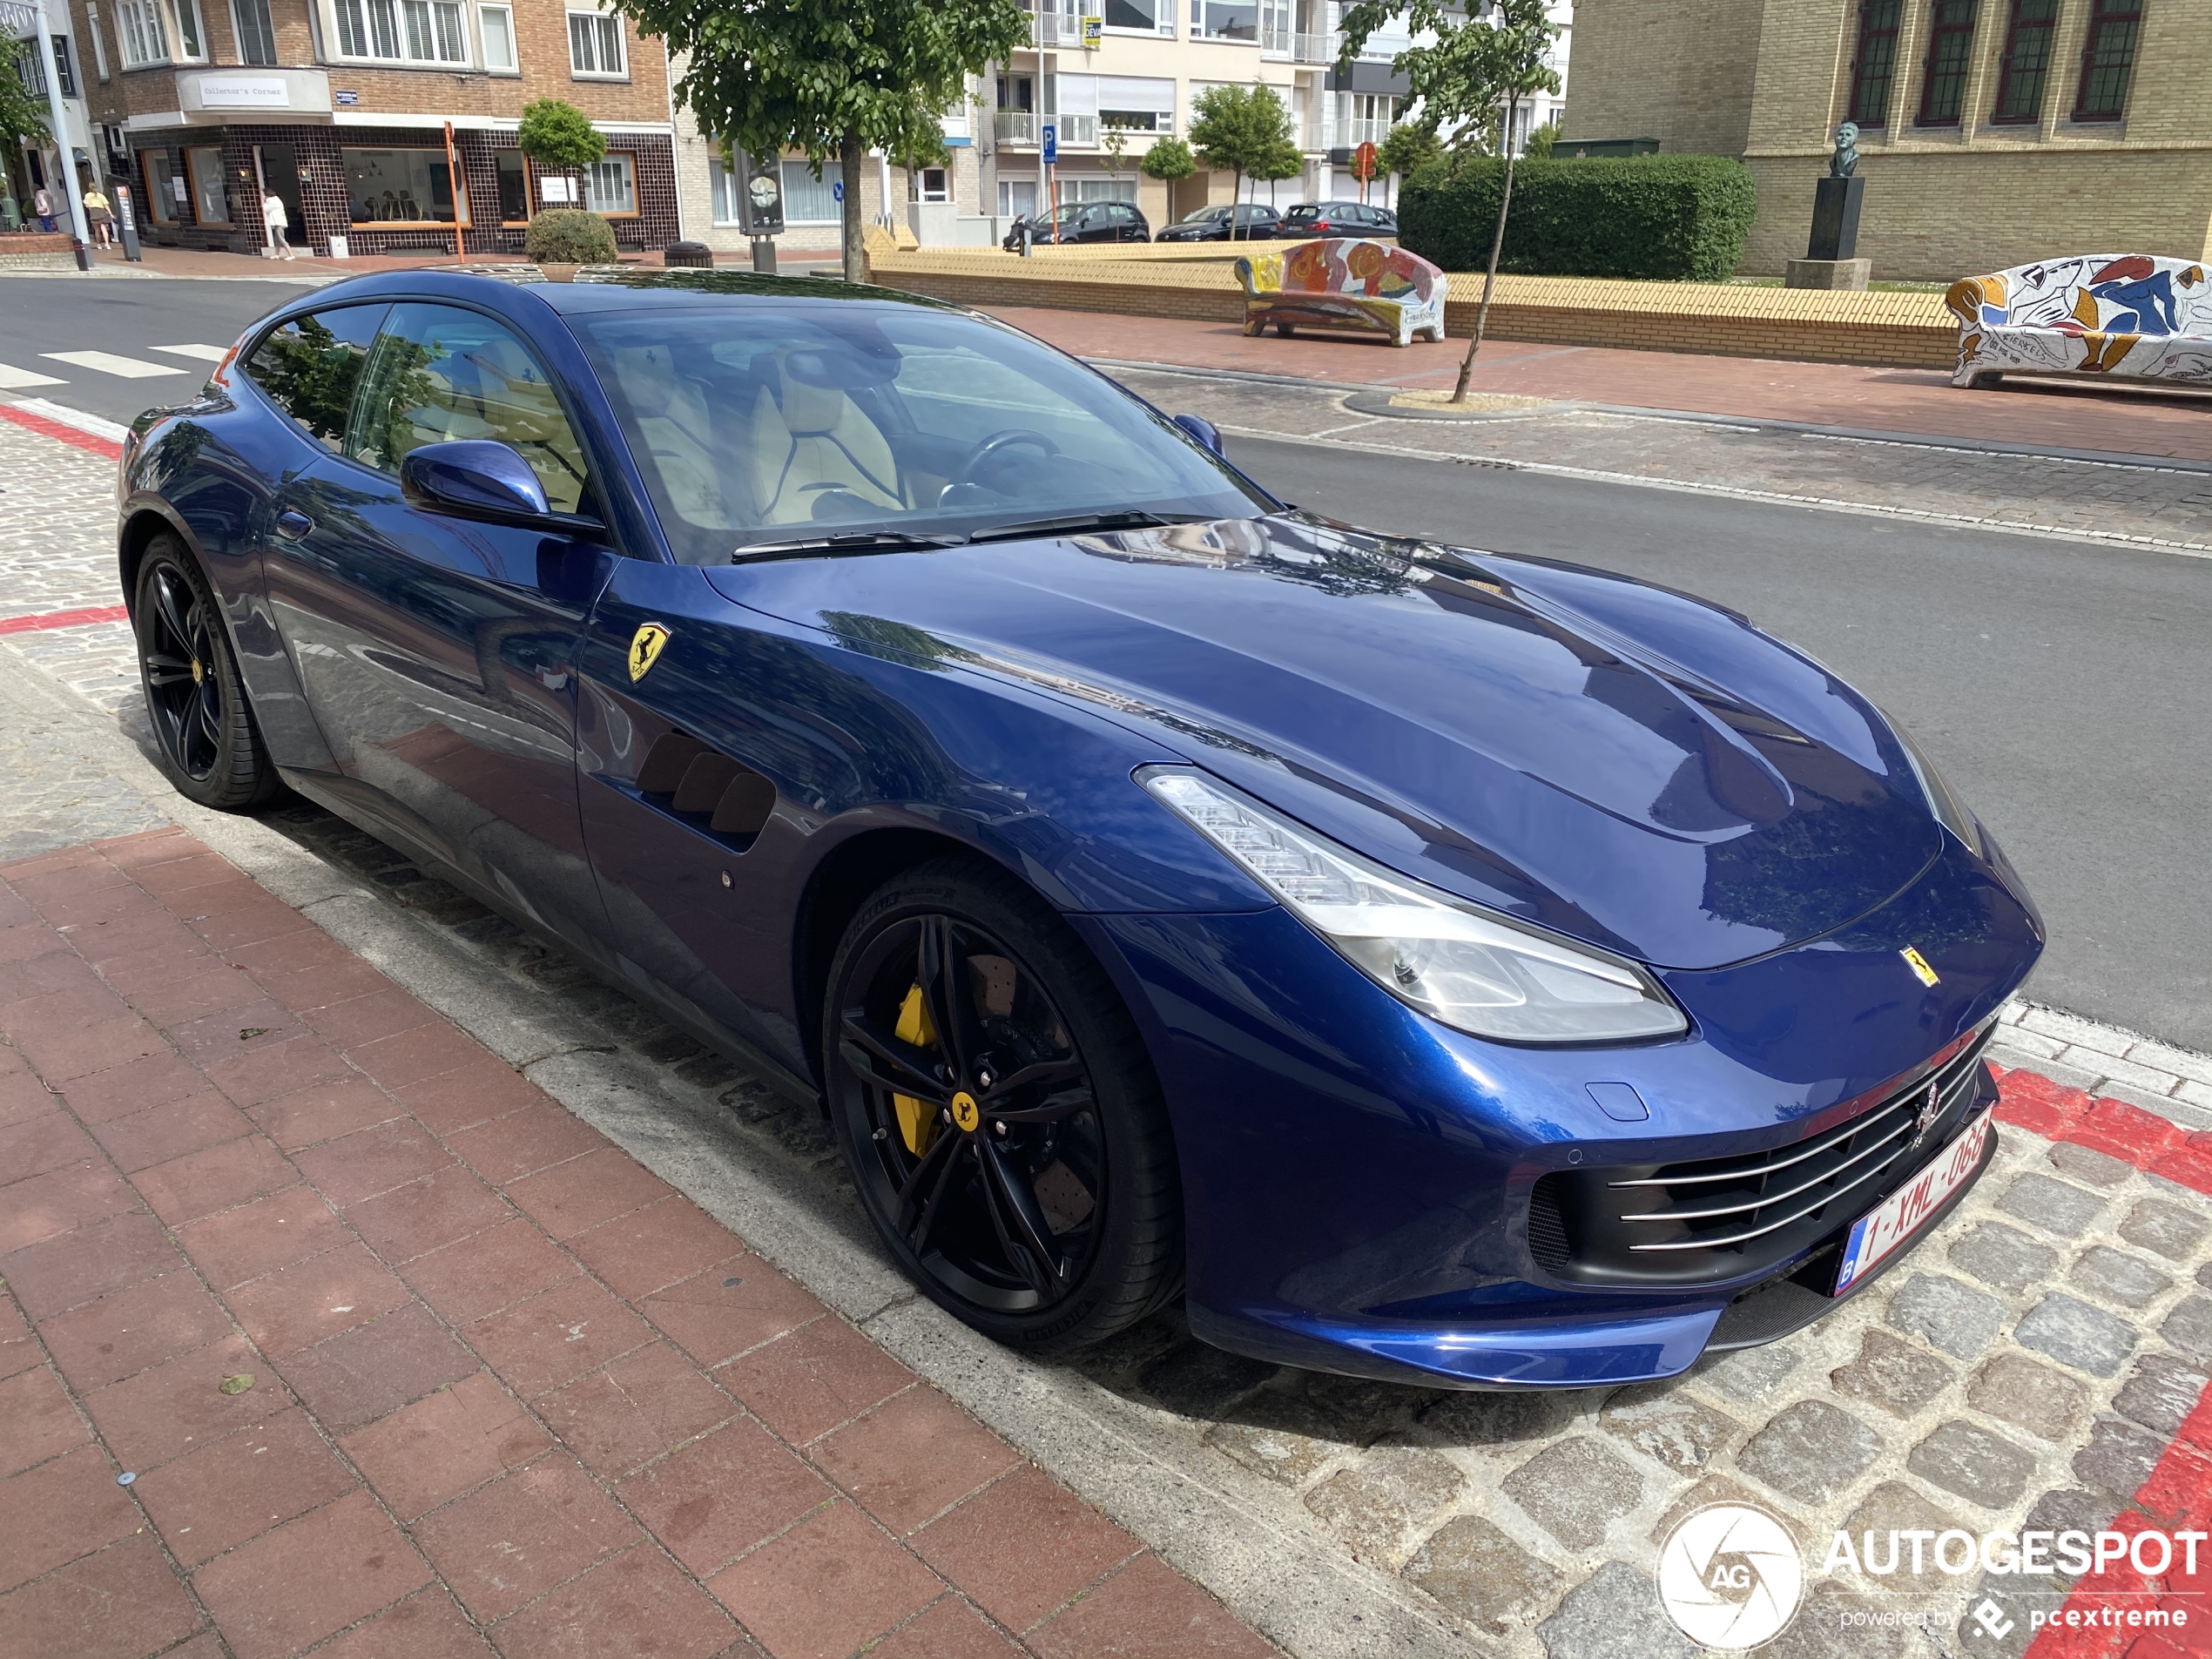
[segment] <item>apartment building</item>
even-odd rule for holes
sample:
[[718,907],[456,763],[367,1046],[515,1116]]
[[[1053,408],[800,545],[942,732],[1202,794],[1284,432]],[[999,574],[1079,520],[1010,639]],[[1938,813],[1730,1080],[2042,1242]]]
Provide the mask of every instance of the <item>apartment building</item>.
[[[285,203],[293,246],[354,256],[452,250],[457,230],[470,256],[517,253],[529,213],[547,205],[579,205],[606,215],[624,247],[659,248],[679,234],[666,51],[596,0],[69,0],[88,106],[101,134],[96,164],[105,178],[130,185],[141,236],[155,245],[251,252],[264,245],[260,202],[272,191]],[[581,172],[542,172],[518,152],[516,133],[523,106],[547,96],[577,105],[609,140],[605,159]]]
[[1683,0],[1662,9],[1642,0],[1581,0],[1575,98],[1566,119],[1568,140],[1656,137],[1663,150],[1741,156],[1757,183],[1760,206],[1743,265],[1747,273],[1777,273],[1805,253],[1813,196],[1838,122],[1855,122],[1865,185],[1858,246],[1878,278],[1945,280],[2069,253],[2137,253],[2196,259],[2212,256],[2212,124],[2204,87],[2212,75],[2212,0]]

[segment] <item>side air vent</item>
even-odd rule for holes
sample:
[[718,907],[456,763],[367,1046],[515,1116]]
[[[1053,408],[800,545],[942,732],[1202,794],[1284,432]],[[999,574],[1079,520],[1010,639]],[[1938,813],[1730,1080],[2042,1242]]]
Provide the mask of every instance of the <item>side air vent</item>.
[[769,819],[776,799],[776,788],[768,779],[682,732],[670,732],[656,741],[638,771],[633,788],[649,804],[744,851]]

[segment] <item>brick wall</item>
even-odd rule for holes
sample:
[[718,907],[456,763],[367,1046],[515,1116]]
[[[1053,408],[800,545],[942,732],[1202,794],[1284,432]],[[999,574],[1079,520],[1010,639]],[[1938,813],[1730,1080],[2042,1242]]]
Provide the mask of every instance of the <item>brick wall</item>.
[[[1656,137],[1668,152],[1740,154],[1746,141],[1765,9],[1762,0],[1676,0],[1660,6],[1649,0],[1578,0],[1575,9],[1571,91],[1564,118],[1564,132],[1571,140]],[[1830,0],[1789,0],[1789,4],[1820,5]]]

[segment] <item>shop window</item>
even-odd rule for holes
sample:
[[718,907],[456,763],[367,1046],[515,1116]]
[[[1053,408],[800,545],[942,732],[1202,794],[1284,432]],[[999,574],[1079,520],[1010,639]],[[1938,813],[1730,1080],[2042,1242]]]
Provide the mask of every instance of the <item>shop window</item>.
[[634,157],[625,152],[610,152],[599,160],[583,168],[584,206],[587,210],[604,216],[636,216],[637,210]]
[[231,219],[221,152],[217,146],[195,146],[185,149],[185,155],[194,217],[201,225],[228,224]]
[[622,24],[620,16],[593,12],[570,11],[568,15],[572,74],[578,77],[622,77],[625,72]]
[[2094,0],[2073,119],[2079,121],[2119,121],[2123,116],[2128,87],[2141,30],[2141,0]]
[[[350,222],[363,226],[431,224],[453,224],[456,216],[444,149],[347,147],[341,151],[341,167],[348,185]],[[460,222],[468,223],[464,201]]]
[[252,65],[276,65],[279,61],[268,0],[230,0],[240,63]]
[[187,187],[184,175],[177,170],[172,156],[167,152],[143,152],[147,182],[147,208],[152,218],[159,224],[174,226],[179,221]]
[[488,5],[478,8],[483,49],[483,63],[487,70],[496,72],[517,72],[518,65],[516,48],[512,9],[504,5]]
[[1895,70],[1899,16],[1903,0],[1861,0],[1848,118],[1863,129],[1885,128]]
[[1934,0],[1918,125],[1955,125],[1960,119],[1972,54],[1977,0]]
[[2039,121],[2051,57],[2058,0],[2013,0],[1996,102],[1991,117],[1993,124],[2033,124]]
[[502,222],[509,226],[527,223],[529,217],[529,177],[527,161],[520,151],[497,152],[496,166]]

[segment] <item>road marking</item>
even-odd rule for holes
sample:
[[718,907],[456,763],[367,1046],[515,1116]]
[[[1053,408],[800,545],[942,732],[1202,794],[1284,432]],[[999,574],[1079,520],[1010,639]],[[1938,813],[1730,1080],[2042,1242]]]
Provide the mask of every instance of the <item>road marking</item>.
[[127,606],[111,605],[46,613],[0,617],[0,635],[69,628],[125,619],[128,615]]
[[152,349],[165,353],[211,362],[219,362],[228,354],[229,347],[200,344],[180,344],[177,345],[154,346]]
[[41,353],[43,357],[123,378],[133,379],[186,373],[183,369],[165,364],[158,364],[97,350]]
[[26,389],[33,387],[67,384],[65,381],[36,372],[15,368],[0,362],[0,390]]

